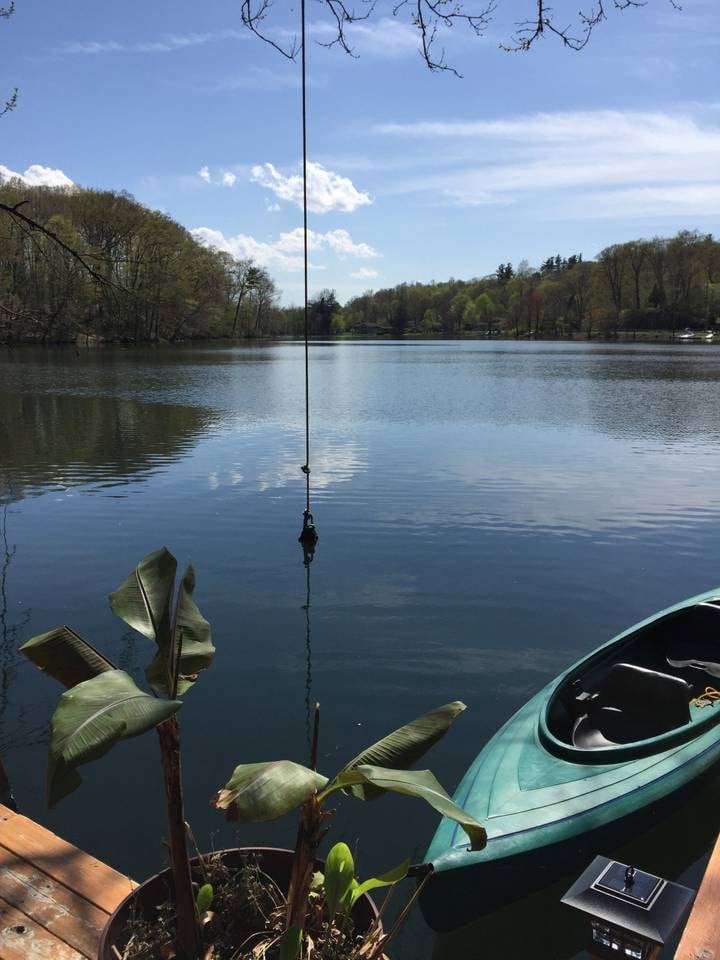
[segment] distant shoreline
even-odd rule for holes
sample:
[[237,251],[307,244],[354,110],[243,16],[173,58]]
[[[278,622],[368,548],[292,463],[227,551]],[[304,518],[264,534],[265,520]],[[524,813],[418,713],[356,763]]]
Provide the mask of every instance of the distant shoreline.
[[[709,346],[720,344],[720,333],[711,341],[705,340],[705,331],[696,331],[694,340],[682,340],[666,331],[642,331],[635,335],[621,333],[612,337],[588,337],[584,335],[564,337],[549,337],[477,336],[458,336],[454,337],[420,334],[398,338],[390,335],[368,336],[345,334],[311,337],[309,342],[358,342],[379,343],[448,342],[573,343],[622,344],[635,343]],[[110,350],[164,349],[176,347],[238,346],[258,344],[303,342],[301,338],[294,336],[267,336],[255,338],[199,338],[171,341],[107,341],[95,339],[91,342],[65,341],[49,341],[15,340],[0,343],[0,350],[35,348],[58,350],[72,350],[79,353]]]

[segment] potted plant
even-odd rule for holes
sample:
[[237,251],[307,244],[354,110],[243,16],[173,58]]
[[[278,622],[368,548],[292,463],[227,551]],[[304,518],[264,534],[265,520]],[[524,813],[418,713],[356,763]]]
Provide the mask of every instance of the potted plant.
[[117,742],[157,729],[164,780],[170,861],[177,911],[176,945],[179,958],[194,960],[203,953],[203,942],[193,887],[187,841],[181,775],[180,730],[176,714],[182,705],[178,698],[191,688],[201,671],[210,665],[214,652],[210,626],[192,599],[195,583],[194,569],[189,565],[176,590],[177,561],[165,547],[145,557],[122,585],[109,596],[110,607],[117,616],[156,644],[156,653],[144,673],[154,695],[141,690],[130,677],[66,625],[33,638],[19,648],[35,665],[67,687],[51,719],[47,776],[47,800],[51,807],[80,786],[79,766],[105,755]]
[[[466,709],[463,703],[456,701],[438,708],[393,732],[355,757],[330,779],[315,771],[319,710],[316,706],[312,769],[287,760],[238,765],[227,783],[211,801],[214,807],[226,811],[228,819],[241,822],[267,821],[299,808],[300,817],[285,910],[283,943],[288,960],[301,956],[306,938],[310,945],[307,957],[316,952],[312,934],[334,926],[342,932],[342,926],[333,923],[338,915],[345,916],[362,894],[377,887],[396,884],[407,875],[409,861],[387,874],[361,883],[355,878],[353,856],[345,844],[335,845],[329,853],[324,874],[318,883],[317,856],[320,843],[326,832],[325,822],[334,812],[327,809],[329,800],[340,792],[364,801],[375,800],[390,791],[424,800],[440,813],[458,823],[466,832],[473,850],[483,849],[487,839],[484,827],[454,803],[430,771],[408,769],[445,734],[456,717]],[[405,909],[388,934],[375,922],[343,957],[377,960],[406,914]],[[313,895],[324,898],[325,926],[319,925]]]
[[[311,945],[318,960],[324,960],[313,943],[319,932],[331,945],[333,958],[379,957],[386,940],[377,912],[367,890],[398,882],[406,867],[359,884],[343,846],[334,848],[326,871],[317,856],[330,797],[340,790],[367,801],[389,790],[419,797],[463,825],[477,849],[485,843],[484,829],[455,806],[429,771],[407,771],[444,734],[465,705],[455,702],[421,717],[368,748],[331,779],[291,761],[241,765],[211,802],[231,819],[243,822],[271,820],[300,808],[300,822],[294,851],[232,850],[190,859],[182,789],[178,714],[182,697],[210,663],[214,652],[210,627],[192,598],[196,578],[190,566],[176,587],[177,561],[164,547],[144,558],[109,600],[114,613],[157,645],[145,674],[154,696],[140,689],[131,678],[70,628],[63,626],[29,640],[20,650],[37,666],[67,687],[51,720],[47,785],[50,806],[71,793],[82,782],[77,768],[106,754],[117,742],[157,728],[164,777],[170,868],[140,886],[113,914],[101,943],[101,960],[157,956],[190,960],[212,957],[213,947],[241,936],[266,953],[241,953],[233,940],[234,956],[294,958]],[[312,765],[317,754],[318,716],[317,710]]]

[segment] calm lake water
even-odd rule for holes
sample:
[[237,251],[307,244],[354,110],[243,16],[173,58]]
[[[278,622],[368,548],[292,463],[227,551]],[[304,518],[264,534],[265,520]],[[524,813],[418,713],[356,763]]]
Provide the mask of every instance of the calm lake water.
[[[462,698],[470,708],[427,762],[451,792],[469,762],[503,721],[571,661],[655,610],[720,583],[719,350],[709,347],[460,342],[348,342],[311,345],[314,511],[321,539],[310,572],[310,609],[298,535],[304,501],[303,356],[301,344],[90,352],[17,350],[0,352],[0,494],[5,505],[6,547],[0,587],[0,748],[24,812],[122,870],[140,878],[162,866],[162,796],[154,737],[128,742],[83,773],[83,787],[50,812],[43,801],[46,726],[60,690],[14,654],[23,639],[66,622],[139,678],[150,655],[148,644],[112,616],[106,598],[142,556],[163,544],[197,568],[197,602],[214,627],[217,660],[187,697],[182,716],[188,813],[200,846],[294,842],[293,820],[236,831],[207,802],[237,763],[284,757],[307,760],[307,703],[322,702],[321,770],[329,774],[377,737],[435,705]],[[435,940],[416,914],[393,950],[394,960],[521,957],[561,960],[581,955],[578,928],[557,902],[572,877],[457,936]],[[362,872],[386,868],[409,856],[421,860],[437,818],[417,801],[389,797],[376,804],[340,803],[332,836],[360,843]],[[720,788],[713,782],[672,819],[649,823],[638,864],[697,885],[706,850],[719,826]]]

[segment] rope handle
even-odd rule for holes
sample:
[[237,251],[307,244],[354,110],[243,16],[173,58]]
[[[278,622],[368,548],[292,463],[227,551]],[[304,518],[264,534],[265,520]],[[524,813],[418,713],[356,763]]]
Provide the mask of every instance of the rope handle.
[[714,707],[716,702],[720,701],[720,691],[708,685],[703,693],[690,701],[690,705],[700,708],[708,706]]

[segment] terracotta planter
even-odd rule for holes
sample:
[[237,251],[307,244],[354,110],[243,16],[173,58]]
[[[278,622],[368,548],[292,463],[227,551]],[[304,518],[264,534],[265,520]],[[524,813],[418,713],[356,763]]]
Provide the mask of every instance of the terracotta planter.
[[[151,919],[155,914],[155,908],[163,902],[173,898],[172,872],[169,868],[144,882],[122,901],[110,918],[100,941],[98,960],[117,960],[117,955],[112,948],[116,947],[121,953],[128,940],[126,926],[133,905],[139,904],[146,915]],[[230,848],[219,852],[229,867],[240,866],[242,857],[251,854],[259,858],[263,871],[269,875],[281,889],[288,890],[292,865],[293,851],[284,849],[267,847]],[[367,930],[379,915],[374,902],[366,893],[353,907],[353,918],[356,928],[361,932]],[[315,869],[322,870],[325,862],[318,860],[315,864]],[[198,861],[195,857],[190,863],[193,867]]]

